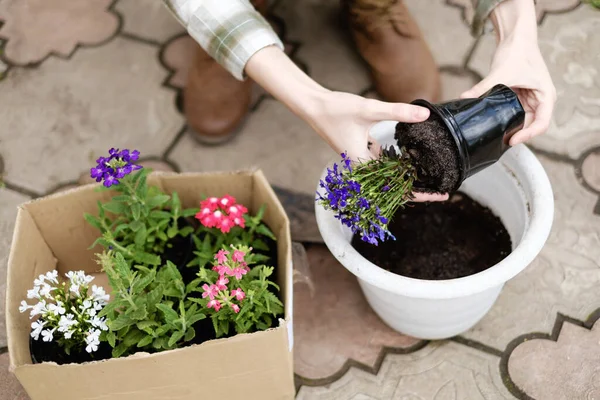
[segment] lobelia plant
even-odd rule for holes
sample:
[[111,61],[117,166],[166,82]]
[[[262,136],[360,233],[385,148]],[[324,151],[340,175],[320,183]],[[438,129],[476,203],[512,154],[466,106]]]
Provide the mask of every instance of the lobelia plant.
[[101,314],[107,317],[107,324],[109,331],[106,336],[108,342],[113,348],[113,357],[118,357],[140,351],[153,352],[177,348],[193,339],[196,333],[193,325],[206,317],[197,304],[189,300],[188,296],[195,286],[185,285],[181,275],[173,263],[169,261],[159,268],[152,267],[136,266],[137,270],[132,269],[121,252],[109,251],[98,255],[98,262],[106,273],[113,291],[114,300],[105,307]]
[[274,268],[261,265],[249,267],[257,262],[257,255],[251,253],[252,249],[247,246],[239,245],[230,247],[230,251],[223,249],[219,250],[214,257],[215,261],[212,270],[201,268],[198,274],[199,278],[196,282],[203,285],[197,290],[203,293],[201,299],[192,298],[191,300],[201,305],[204,312],[211,316],[214,329],[217,337],[228,335],[232,326],[236,333],[245,333],[271,328],[275,318],[282,314],[284,310],[282,303],[270,289],[279,290],[279,286],[267,279],[272,275]]
[[334,164],[332,168],[328,168],[326,178],[320,181],[320,187],[324,190],[317,192],[317,202],[326,209],[334,212],[336,218],[348,227],[364,241],[376,245],[381,241],[395,238],[387,228],[390,220],[399,208],[405,205],[412,197],[412,188],[417,175],[406,153],[397,154],[394,147],[383,149],[379,158],[360,163],[356,163],[350,160],[345,153],[340,154],[342,158],[340,166]]
[[[264,204],[255,216],[251,216],[245,206],[237,203],[235,198],[229,195],[221,197],[210,197],[202,201],[200,205],[200,210],[195,216],[200,224],[193,238],[196,247],[195,258],[187,264],[188,267],[197,266],[203,268],[211,262],[218,250],[234,245],[247,245],[256,250],[267,252],[271,249],[262,238],[267,238],[276,241],[276,237],[266,225],[261,222],[265,211]],[[254,253],[254,262],[265,262],[270,261],[267,255]]]
[[53,270],[35,279],[33,288],[27,292],[27,298],[38,302],[32,306],[23,300],[19,309],[21,313],[30,311],[30,319],[37,318],[31,325],[32,330],[30,334],[33,339],[37,341],[41,336],[43,342],[56,342],[69,356],[72,351],[92,353],[96,352],[108,329],[105,319],[100,314],[108,302],[109,298],[102,287],[93,285],[89,294],[90,284],[94,278],[81,271],[66,273],[67,281],[59,282],[57,270]]
[[104,190],[111,189],[121,193],[106,203],[98,203],[99,216],[85,214],[86,221],[99,230],[102,234],[91,247],[101,244],[104,248],[118,250],[127,260],[140,264],[157,266],[165,263],[161,256],[172,245],[170,241],[179,236],[186,237],[193,232],[193,227],[181,222],[197,213],[197,209],[183,210],[177,193],[170,195],[164,194],[159,188],[147,185],[147,176],[151,171],[135,163],[139,158],[139,151],[120,150],[112,148],[109,152],[109,157],[101,157],[97,159],[97,166],[91,169],[90,174],[98,182],[103,182]]

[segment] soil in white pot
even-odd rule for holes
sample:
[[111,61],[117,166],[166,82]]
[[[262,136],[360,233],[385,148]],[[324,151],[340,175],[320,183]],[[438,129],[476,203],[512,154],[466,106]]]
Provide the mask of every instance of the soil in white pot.
[[374,246],[363,241],[355,235],[351,245],[364,257],[376,265],[399,275],[416,279],[433,280],[452,279],[476,274],[494,265],[511,253],[511,243],[510,236],[499,218],[493,214],[491,210],[483,206],[465,194],[459,192],[453,194],[448,202],[420,203],[413,203],[398,211],[389,224],[389,229],[397,240],[389,240]]

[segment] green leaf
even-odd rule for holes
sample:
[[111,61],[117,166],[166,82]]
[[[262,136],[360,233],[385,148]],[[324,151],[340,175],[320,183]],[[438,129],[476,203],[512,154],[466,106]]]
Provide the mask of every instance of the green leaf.
[[123,255],[119,252],[117,252],[113,258],[114,262],[114,268],[118,275],[123,279],[128,279],[131,271],[128,264]]
[[265,242],[260,239],[257,239],[252,243],[252,247],[256,250],[269,251],[269,249]]
[[195,329],[191,327],[189,328],[188,328],[185,334],[184,341],[187,342],[192,340],[195,336]]
[[175,221],[172,226],[171,225],[167,231],[167,235],[169,238],[173,238],[177,235],[178,231],[177,222]]
[[168,342],[168,346],[171,347],[175,345],[175,343],[176,343],[184,337],[184,332],[180,331],[175,331],[170,338]]
[[159,230],[156,234],[157,237],[161,240],[165,242],[167,242],[169,238],[167,236],[164,232],[160,231]]
[[112,201],[102,204],[102,208],[106,211],[110,212],[114,214],[120,214],[125,213],[127,209],[126,205],[120,202]]
[[124,337],[123,342],[127,347],[131,347],[138,344],[139,342],[147,336],[145,333],[138,330],[133,330],[129,332],[128,332],[126,336]]
[[255,218],[257,221],[261,221],[263,219],[266,208],[266,205],[263,204],[260,208],[258,212],[255,217]]
[[171,328],[170,326],[165,324],[156,329],[155,334],[158,337],[165,335]]
[[139,348],[147,346],[151,344],[154,338],[150,335],[143,337],[138,343],[137,346]]
[[181,216],[187,218],[195,216],[200,210],[197,208],[193,208],[189,209],[186,209],[182,211]]
[[116,344],[116,336],[114,332],[110,331],[106,333],[106,338],[111,347],[113,347],[114,348]]
[[153,210],[155,211],[151,211],[149,215],[151,218],[158,219],[171,219],[171,215],[169,212],[160,210]]
[[107,242],[103,237],[100,237],[96,239],[88,249],[92,249],[98,245],[99,244],[104,247],[108,247],[108,243]]
[[266,236],[274,240],[276,240],[276,238],[275,236],[267,226],[263,224],[262,224],[258,226],[256,230],[257,232]]
[[170,200],[170,196],[162,194],[160,194],[155,196],[148,199],[147,206],[150,208],[152,208],[163,205],[165,203]]
[[171,211],[174,216],[177,217],[180,215],[181,209],[181,203],[178,194],[175,192],[172,193],[171,207]]
[[160,284],[150,291],[147,296],[147,300],[148,308],[150,312],[153,312],[156,306],[160,301],[162,299],[163,295],[164,285]]
[[[141,229],[138,230],[135,236],[135,237],[134,241],[137,247],[143,248],[144,245],[146,241],[147,235],[146,227],[142,225]],[[137,221],[135,222],[139,222],[141,221]]]
[[88,213],[85,213],[84,216],[85,220],[92,226],[100,230],[102,230],[102,228],[100,220],[96,217]]
[[174,324],[176,319],[178,319],[178,314],[170,307],[164,304],[157,304],[156,306],[164,315],[167,323],[172,324]]
[[147,310],[145,305],[141,307],[128,314],[130,318],[137,321],[141,321],[145,319],[148,315]]
[[203,313],[199,312],[197,312],[187,319],[187,324],[190,326],[197,322],[198,321],[205,319],[206,317]]
[[132,325],[136,322],[135,321],[124,313],[121,313],[114,321],[110,321],[108,322],[109,326],[112,331],[119,331]]
[[128,349],[128,346],[125,345],[125,343],[121,343],[116,347],[114,348],[112,352],[112,356],[113,358],[117,358],[124,354]]
[[137,324],[136,325],[138,329],[143,330],[159,325],[158,322],[149,320],[145,320],[143,321],[137,322]]
[[187,237],[189,234],[193,233],[194,229],[191,226],[187,226],[185,227],[179,231],[179,235],[183,237]]
[[161,264],[161,260],[160,256],[144,252],[135,252],[134,255],[134,259],[135,261],[143,264],[154,265],[159,265]]
[[145,227],[142,221],[137,220],[132,222],[129,225],[129,227],[132,231],[137,232],[142,228],[146,228]]
[[131,209],[133,216],[134,220],[139,220],[141,212],[141,207],[139,203],[134,203],[131,205]]

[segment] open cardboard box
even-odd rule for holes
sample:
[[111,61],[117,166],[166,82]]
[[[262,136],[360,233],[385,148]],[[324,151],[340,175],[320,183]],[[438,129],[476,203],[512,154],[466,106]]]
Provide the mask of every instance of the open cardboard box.
[[92,400],[243,399],[293,399],[294,393],[292,351],[292,281],[291,244],[289,222],[281,205],[261,171],[243,171],[234,173],[182,174],[155,173],[150,176],[149,183],[160,187],[168,193],[177,192],[184,207],[198,207],[202,196],[220,196],[230,194],[256,214],[261,204],[266,204],[265,221],[278,238],[278,280],[285,308],[285,319],[281,319],[278,327],[266,331],[209,341],[199,345],[154,354],[137,353],[128,357],[81,364],[58,365],[53,363],[32,364],[29,348],[30,321],[27,313],[21,314],[18,309],[37,276],[57,268],[61,275],[70,270],[83,270],[96,276],[95,283],[110,289],[106,278],[95,261],[94,253],[100,248],[88,249],[100,233],[83,219],[85,211],[97,215],[97,200],[106,201],[113,195],[109,192],[97,192],[93,184],[26,203],[19,207],[8,267],[6,310],[10,367],[32,399]]

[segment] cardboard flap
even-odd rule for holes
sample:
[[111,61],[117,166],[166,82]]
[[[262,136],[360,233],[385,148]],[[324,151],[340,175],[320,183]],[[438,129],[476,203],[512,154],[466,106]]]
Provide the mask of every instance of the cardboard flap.
[[6,321],[11,369],[24,364],[31,363],[31,358],[29,350],[29,336],[31,322],[28,313],[19,313],[19,307],[21,300],[27,300],[26,295],[27,291],[33,287],[33,282],[40,274],[44,274],[56,268],[57,261],[27,209],[21,206],[18,210],[12,243],[13,248],[21,248],[23,251],[11,251],[8,262],[8,267],[6,301]]

